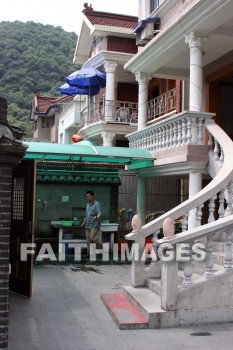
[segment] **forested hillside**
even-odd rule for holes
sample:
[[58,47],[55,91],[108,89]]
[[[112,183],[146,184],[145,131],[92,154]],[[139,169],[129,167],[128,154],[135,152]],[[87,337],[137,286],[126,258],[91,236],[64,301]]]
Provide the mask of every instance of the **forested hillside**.
[[25,23],[17,21],[13,22],[0,22],[0,96],[5,97],[8,101],[8,119],[11,123],[24,129],[26,136],[30,134],[33,126],[28,122],[30,113],[31,101],[36,91],[46,95],[61,95],[57,92],[57,88],[64,82],[65,77],[78,68],[72,64],[77,37],[76,33],[69,33],[64,31],[61,27],[57,27],[31,22]]

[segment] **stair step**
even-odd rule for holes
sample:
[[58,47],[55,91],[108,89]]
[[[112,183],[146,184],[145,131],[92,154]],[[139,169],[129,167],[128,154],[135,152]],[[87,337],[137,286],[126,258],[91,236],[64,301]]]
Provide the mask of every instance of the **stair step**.
[[224,265],[224,257],[225,253],[223,252],[213,252],[213,259],[214,263],[222,266]]
[[102,294],[101,299],[110,313],[116,323],[120,329],[141,329],[148,328],[148,322],[140,313],[127,299],[124,295],[120,294]]
[[161,279],[152,278],[148,278],[146,282],[147,285],[149,289],[161,297],[162,292],[161,283]]
[[139,287],[135,288],[131,286],[125,286],[121,289],[124,295],[142,315],[146,319],[148,323],[149,328],[160,328],[161,324],[161,315],[167,312],[161,308],[161,297],[156,294],[152,291],[146,287]]

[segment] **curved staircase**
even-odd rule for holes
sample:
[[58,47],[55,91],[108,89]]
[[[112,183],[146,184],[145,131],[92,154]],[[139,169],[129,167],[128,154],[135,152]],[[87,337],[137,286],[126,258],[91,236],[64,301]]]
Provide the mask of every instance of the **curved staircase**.
[[[194,196],[166,213],[155,220],[128,234],[127,239],[132,240],[139,245],[139,251],[143,253],[145,238],[154,233],[155,246],[166,243],[166,239],[156,241],[156,234],[163,226],[164,220],[168,218],[175,220],[182,217],[182,233],[177,234],[169,241],[175,252],[178,246],[189,243],[191,247],[194,242],[203,242],[205,249],[205,261],[193,261],[191,248],[187,250],[185,262],[179,262],[174,259],[170,261],[159,260],[148,267],[142,260],[133,259],[131,266],[131,286],[123,286],[123,295],[144,318],[149,328],[185,326],[221,322],[233,321],[233,279],[232,258],[233,222],[233,163],[232,159],[233,149],[233,143],[223,130],[213,121],[212,117],[202,118],[203,127],[199,127],[208,142],[209,150],[209,159],[207,170],[212,178],[210,183]],[[180,119],[176,116],[168,121],[167,130],[171,124],[171,132],[180,129],[174,124]],[[158,136],[158,143],[161,147],[161,134],[159,128],[164,128],[166,121],[162,121],[163,126],[158,124],[157,129],[154,133],[154,137]],[[128,328],[137,327],[137,322],[133,323],[132,318],[126,327],[128,322],[118,323],[121,328]],[[208,209],[208,222],[203,225],[202,210],[204,204]],[[195,223],[192,228],[188,228],[188,215],[193,215]],[[191,143],[191,137],[186,137],[186,142]],[[187,127],[188,134],[192,131],[191,127]],[[186,119],[189,126],[190,115]],[[155,141],[155,150],[159,151]],[[107,306],[104,294],[102,298]],[[173,141],[179,137],[169,138]]]

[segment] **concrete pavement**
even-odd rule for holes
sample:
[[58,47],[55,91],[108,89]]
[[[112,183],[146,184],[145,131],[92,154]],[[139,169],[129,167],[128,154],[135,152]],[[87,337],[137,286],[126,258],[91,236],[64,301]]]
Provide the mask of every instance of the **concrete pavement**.
[[33,296],[30,301],[16,295],[10,294],[9,339],[9,350],[89,350],[144,350],[204,349],[219,350],[220,348],[225,350],[232,349],[233,339],[233,324],[228,324],[183,328],[165,329],[119,330],[100,299],[101,293],[120,293],[121,285],[129,285],[130,279],[130,265],[93,265],[76,263],[78,264],[52,265],[39,265],[34,268]]

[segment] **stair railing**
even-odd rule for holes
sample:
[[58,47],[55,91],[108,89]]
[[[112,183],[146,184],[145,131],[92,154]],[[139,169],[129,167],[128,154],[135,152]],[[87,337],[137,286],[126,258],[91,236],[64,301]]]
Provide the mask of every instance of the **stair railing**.
[[[222,230],[225,230],[225,217],[232,216],[233,212],[232,204],[233,188],[233,164],[232,160],[233,148],[233,143],[226,133],[211,119],[206,119],[204,125],[208,134],[209,158],[211,162],[217,162],[219,170],[217,174],[209,184],[194,196],[161,216],[127,235],[126,238],[134,241],[138,244],[140,253],[144,251],[145,238],[152,234],[156,234],[162,227],[165,219],[170,218],[174,220],[183,217],[182,223],[183,239],[193,231],[188,231],[187,222],[188,213],[192,210],[196,209],[196,232],[202,232],[201,230],[206,233],[200,235],[207,237],[209,236],[208,241],[207,248],[209,256],[208,261],[211,261],[211,253],[212,235],[211,230],[217,223],[221,223]],[[146,274],[144,261],[133,259],[131,266],[131,282],[134,287],[145,285],[147,274]],[[208,223],[201,228],[202,218],[202,208],[207,201],[208,203]],[[186,265],[186,279],[185,284],[188,286],[192,276],[190,260]],[[218,218],[213,217],[216,210],[216,198],[219,197]],[[227,233],[228,241],[230,236]],[[228,226],[226,228],[228,231]]]

